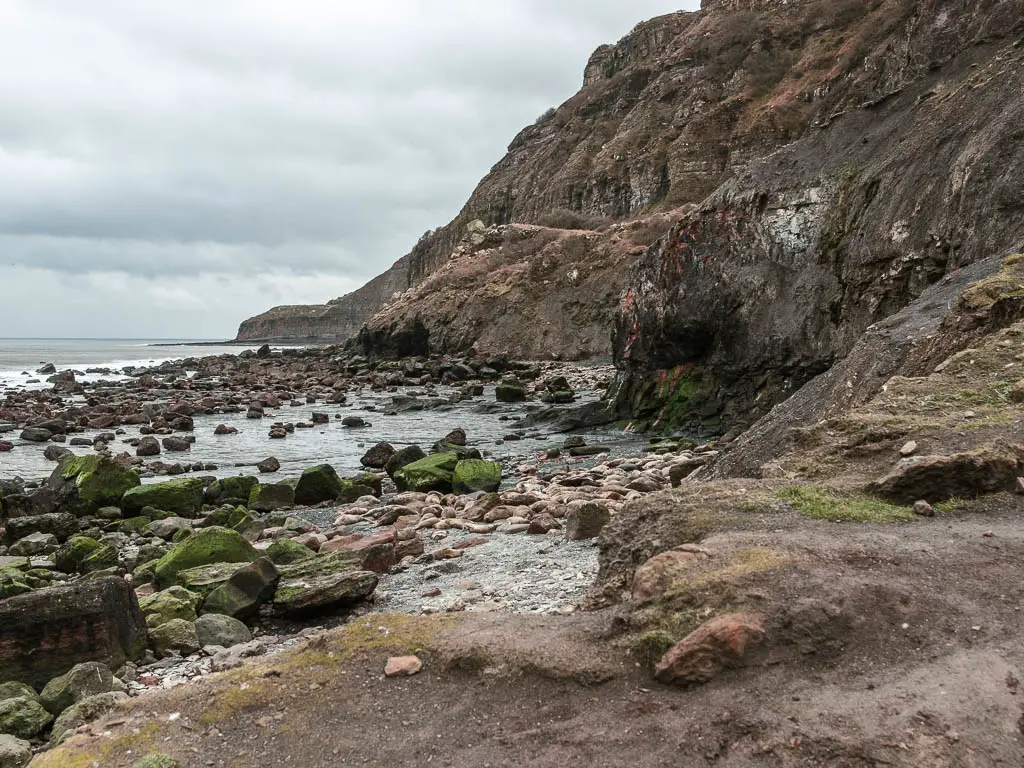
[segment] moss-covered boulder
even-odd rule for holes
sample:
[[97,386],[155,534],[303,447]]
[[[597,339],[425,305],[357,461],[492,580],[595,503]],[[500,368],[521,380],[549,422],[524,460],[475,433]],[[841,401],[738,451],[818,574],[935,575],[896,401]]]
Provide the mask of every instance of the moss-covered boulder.
[[336,498],[337,501],[344,504],[351,503],[364,496],[379,496],[380,494],[376,492],[373,486],[364,484],[355,479],[344,479],[341,488]]
[[334,501],[342,490],[342,482],[334,468],[326,463],[306,469],[300,477],[295,489],[295,502],[300,505],[311,506],[327,501]]
[[0,570],[0,599],[4,599],[31,592],[33,589],[25,572],[15,568],[4,568]]
[[53,720],[53,716],[37,701],[28,697],[16,697],[0,702],[0,733],[6,733],[22,739],[32,739],[44,731]]
[[130,515],[142,514],[143,508],[150,507],[185,518],[195,518],[202,507],[204,496],[204,486],[202,480],[195,478],[178,478],[164,482],[137,486],[124,494],[121,505],[123,510]]
[[230,501],[239,502],[244,502],[248,500],[253,490],[259,483],[258,478],[251,476],[241,475],[239,476],[220,479],[211,484],[206,490],[205,496],[210,503],[223,504]]
[[201,648],[195,623],[181,619],[173,619],[150,631],[149,636],[150,646],[157,655],[162,657],[167,656],[176,651],[184,655],[194,653]]
[[81,564],[80,571],[85,574],[91,574],[96,573],[117,567],[119,563],[117,547],[110,543],[99,543],[99,545],[88,554]]
[[208,613],[202,616],[196,621],[196,629],[201,646],[218,646],[229,648],[252,641],[252,635],[246,625],[236,618],[223,614]]
[[123,684],[115,679],[109,667],[99,662],[86,662],[75,666],[68,672],[50,681],[44,688],[39,697],[41,703],[47,711],[56,716],[72,705],[91,696],[123,688]]
[[399,490],[404,491],[426,492],[436,490],[444,493],[451,492],[454,471],[459,462],[458,456],[453,453],[441,453],[431,455],[410,464],[397,471],[393,478]]
[[412,445],[396,451],[387,461],[385,465],[385,471],[390,478],[394,479],[398,471],[406,466],[424,458],[427,454],[417,445]]
[[129,535],[133,534],[142,533],[152,522],[151,518],[140,516],[135,516],[115,523],[116,530]]
[[163,586],[171,586],[179,572],[191,568],[218,563],[242,563],[254,561],[259,555],[252,545],[234,530],[220,527],[213,527],[200,530],[178,544],[158,561],[155,568],[157,583]]
[[51,745],[58,745],[73,734],[77,728],[100,718],[108,714],[127,698],[127,694],[119,691],[112,691],[94,695],[80,701],[61,713],[54,723],[51,735]]
[[182,619],[194,622],[197,616],[196,609],[201,596],[178,585],[174,585],[162,591],[140,598],[139,603],[141,609],[146,618],[147,627],[155,628],[174,619]]
[[355,570],[328,574],[283,580],[278,585],[274,595],[273,604],[275,611],[288,618],[300,618],[331,613],[365,600],[374,590],[378,581],[378,576],[374,572]]
[[40,697],[35,690],[29,684],[13,681],[0,684],[0,701],[21,696],[36,700]]
[[[212,565],[200,566],[179,571],[176,577],[176,584],[204,598],[221,585],[226,582],[238,567],[238,563],[217,563]],[[154,581],[155,579],[155,563],[154,565]]]
[[274,541],[266,551],[266,554],[275,565],[286,565],[304,560],[314,556],[314,553],[307,547],[291,539],[283,538]]
[[202,606],[202,614],[220,614],[242,619],[253,614],[272,597],[279,579],[279,571],[269,558],[262,557],[254,562],[236,569],[226,580],[211,591]]
[[477,459],[461,460],[454,469],[452,484],[455,493],[473,493],[479,491],[494,492],[499,489],[502,477],[501,465],[496,462]]
[[254,487],[250,495],[248,505],[251,510],[266,512],[294,506],[296,502],[294,487],[286,481],[270,484],[261,484]]
[[49,478],[46,485],[57,490],[62,498],[62,504],[80,513],[92,513],[104,506],[118,506],[126,492],[140,485],[141,481],[135,471],[122,466],[103,454],[93,454],[85,456],[67,456],[62,459]]

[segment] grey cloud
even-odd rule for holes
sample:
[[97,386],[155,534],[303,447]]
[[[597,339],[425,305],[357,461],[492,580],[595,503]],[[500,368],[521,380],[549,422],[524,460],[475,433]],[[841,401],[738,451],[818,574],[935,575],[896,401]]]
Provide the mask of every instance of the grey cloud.
[[[324,301],[376,275],[411,247],[424,230],[446,223],[522,126],[576,91],[589,51],[628,32],[638,20],[677,9],[679,2],[596,0],[380,0],[372,4],[324,0],[145,3],[130,0],[3,0],[0,11],[0,206],[0,264],[6,296],[0,295],[0,330],[26,324],[9,290],[46,289],[59,317],[62,305],[86,313],[89,335],[117,334],[135,301],[113,289],[110,274],[123,273],[135,296],[195,296],[204,309],[204,336],[230,335],[240,320],[277,302]],[[162,336],[182,335],[191,326],[170,312]]]

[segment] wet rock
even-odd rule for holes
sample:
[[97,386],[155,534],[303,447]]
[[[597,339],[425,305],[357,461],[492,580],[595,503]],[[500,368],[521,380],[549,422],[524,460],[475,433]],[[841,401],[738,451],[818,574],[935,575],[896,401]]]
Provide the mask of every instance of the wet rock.
[[20,434],[20,439],[31,442],[43,443],[49,441],[54,434],[46,429],[35,427],[30,427],[23,430]]
[[360,602],[368,597],[376,587],[378,580],[377,574],[367,571],[350,570],[343,572],[284,579],[279,583],[273,599],[275,611],[289,618],[300,618],[329,613]]
[[737,664],[749,650],[762,642],[765,633],[764,616],[760,614],[737,613],[718,617],[707,622],[677,644],[665,654],[656,667],[655,677],[659,682],[682,686],[706,683],[728,667]]
[[44,451],[44,458],[51,461],[59,461],[65,457],[74,455],[70,449],[57,445],[49,445]]
[[81,457],[73,456],[64,457],[45,483],[57,495],[61,506],[80,514],[91,513],[103,506],[119,506],[127,492],[139,487],[141,481],[136,473],[122,466],[107,456],[98,454]]
[[77,519],[69,513],[64,512],[12,518],[6,522],[6,533],[8,540],[19,539],[35,533],[51,534],[56,537],[58,541],[66,541],[78,531],[79,527]]
[[334,468],[327,464],[307,468],[302,474],[296,486],[294,496],[296,505],[313,506],[322,502],[336,500],[342,489],[342,482]]
[[441,453],[428,456],[405,466],[395,472],[393,478],[399,491],[413,491],[418,492],[439,491],[443,493],[451,492],[454,471],[459,462],[458,456],[453,453]]
[[307,559],[313,556],[313,552],[307,547],[291,539],[283,538],[274,541],[266,551],[267,555],[275,565],[285,565]]
[[280,463],[275,457],[269,457],[266,459],[261,461],[256,465],[259,472],[265,474],[270,474],[278,472],[280,469]]
[[81,662],[98,660],[113,666],[138,657],[145,648],[146,625],[134,593],[122,578],[107,577],[78,582],[72,585],[42,589],[0,601],[0,679],[16,679],[39,687]]
[[196,609],[200,596],[178,585],[174,585],[164,590],[139,599],[140,608],[145,616],[148,627],[155,628],[174,619],[182,619],[188,621],[195,621],[197,616]]
[[9,549],[9,555],[30,557],[54,553],[58,548],[58,540],[53,534],[47,533],[34,533],[17,540]]
[[525,402],[528,398],[528,391],[526,386],[520,381],[514,378],[506,378],[496,387],[495,394],[497,402],[514,403]]
[[426,453],[418,445],[412,445],[399,450],[386,462],[385,469],[388,476],[394,479],[397,472],[407,466],[426,457]]
[[162,440],[163,449],[169,452],[187,452],[191,450],[192,444],[189,440],[179,437],[169,436]]
[[283,508],[295,506],[295,488],[287,482],[280,482],[271,484],[262,484],[253,488],[248,501],[249,509],[260,512],[267,512]]
[[363,418],[356,416],[348,416],[342,419],[342,426],[348,428],[364,428],[370,426]]
[[136,449],[136,455],[140,457],[148,457],[160,455],[161,451],[160,442],[154,437],[150,436],[146,436],[141,438]]
[[214,431],[215,436],[224,436],[238,434],[238,429],[234,427],[230,427],[223,424],[218,424]]
[[390,459],[394,456],[396,452],[392,445],[388,443],[379,443],[369,449],[360,460],[362,466],[373,469],[384,469]]

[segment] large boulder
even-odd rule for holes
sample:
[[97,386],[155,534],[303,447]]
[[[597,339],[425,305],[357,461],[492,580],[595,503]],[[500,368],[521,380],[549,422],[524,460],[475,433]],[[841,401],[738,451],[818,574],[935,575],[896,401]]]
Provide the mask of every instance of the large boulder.
[[424,458],[427,454],[417,445],[410,445],[393,453],[393,455],[385,462],[385,470],[388,476],[394,479],[397,472],[406,466]]
[[362,466],[373,469],[384,469],[388,462],[395,454],[395,449],[388,443],[378,443],[368,450],[360,460]]
[[248,507],[255,511],[268,512],[278,509],[291,507],[295,505],[295,488],[287,482],[281,482],[272,484],[261,484],[254,487],[251,492],[248,502]]
[[135,594],[122,578],[102,577],[69,585],[37,590],[0,601],[0,680],[18,680],[38,688],[82,662],[99,661],[114,667],[143,654],[146,642],[146,624]]
[[271,600],[280,577],[278,569],[268,558],[262,557],[252,563],[236,569],[227,579],[215,587],[208,595],[202,606],[202,614],[220,614],[236,618],[243,619],[255,613],[260,606]]
[[0,768],[23,768],[28,765],[32,757],[31,744],[26,740],[7,734],[0,734]]
[[36,701],[27,697],[16,697],[0,702],[0,733],[9,734],[21,739],[32,739],[44,731],[53,720],[53,716]]
[[286,565],[307,559],[313,556],[313,552],[307,547],[292,539],[285,538],[281,538],[274,541],[266,551],[266,554],[275,565]]
[[125,693],[118,691],[112,691],[94,695],[80,701],[63,712],[54,722],[51,735],[51,745],[58,745],[75,732],[77,728],[100,718],[108,714],[128,697]]
[[247,502],[254,488],[260,484],[257,477],[248,474],[221,479],[214,482],[207,488],[205,494],[207,501],[217,504],[234,503],[239,503],[243,504]]
[[107,665],[99,662],[88,662],[74,666],[69,672],[50,681],[44,688],[39,696],[40,702],[48,712],[56,716],[72,705],[88,697],[98,694],[123,689],[123,683],[115,678]]
[[10,542],[35,533],[53,534],[60,541],[66,541],[78,531],[79,527],[77,517],[67,512],[57,512],[38,515],[11,518],[5,523],[6,537]]
[[178,478],[168,481],[135,487],[124,494],[120,505],[128,516],[139,515],[146,506],[185,518],[195,518],[202,508],[204,497],[204,485],[202,480],[195,478]]
[[290,618],[300,618],[331,613],[365,600],[376,588],[378,575],[360,568],[360,554],[342,550],[322,555],[280,568],[281,579],[274,594],[273,605],[275,612]]
[[427,456],[403,467],[394,473],[393,478],[399,490],[404,491],[426,492],[435,490],[444,493],[451,492],[454,472],[459,462],[459,457],[453,453],[440,453]]
[[998,445],[946,456],[923,456],[903,460],[887,475],[868,487],[869,492],[897,504],[911,504],[922,499],[932,503],[942,502],[954,497],[971,498],[986,494],[1016,489],[1021,457],[1013,447]]
[[501,465],[497,463],[480,459],[460,460],[454,470],[452,484],[455,493],[466,494],[480,491],[491,492],[497,491],[500,487],[502,475]]
[[47,481],[47,487],[55,491],[60,499],[61,507],[83,514],[91,513],[104,506],[118,506],[127,492],[140,486],[141,481],[135,471],[122,466],[104,454],[92,454],[85,456],[67,456],[62,459]]
[[55,556],[55,565],[58,570],[67,573],[84,573],[86,560],[101,546],[98,540],[84,536],[73,536],[57,549]]
[[227,615],[210,613],[199,617],[195,623],[197,635],[201,646],[220,646],[224,648],[228,648],[252,641],[252,635],[246,625],[237,619]]
[[173,651],[185,655],[196,652],[202,647],[199,641],[195,622],[188,621],[183,619],[173,619],[150,631],[149,639],[151,647],[158,656],[163,657],[170,655]]
[[140,598],[139,602],[140,608],[145,616],[147,625],[151,628],[155,628],[174,619],[182,619],[194,622],[197,616],[196,609],[200,596],[178,585],[174,585],[162,591]]
[[155,569],[156,582],[162,586],[169,586],[175,582],[175,578],[180,571],[206,565],[221,563],[246,563],[255,561],[259,556],[253,546],[236,531],[219,526],[202,529],[185,539],[157,561]]
[[334,468],[327,464],[307,468],[302,474],[295,488],[295,503],[304,506],[311,506],[327,501],[334,501],[342,490],[342,482]]

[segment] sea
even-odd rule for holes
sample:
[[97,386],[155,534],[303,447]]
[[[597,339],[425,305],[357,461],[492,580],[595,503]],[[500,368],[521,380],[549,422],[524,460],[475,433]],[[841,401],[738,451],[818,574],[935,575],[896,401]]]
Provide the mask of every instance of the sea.
[[18,387],[49,386],[44,381],[34,383],[34,379],[46,379],[34,372],[44,364],[53,363],[58,370],[70,368],[83,373],[78,379],[82,381],[92,381],[100,379],[115,380],[121,376],[106,374],[84,374],[86,368],[105,368],[118,371],[127,367],[146,367],[170,360],[225,354],[237,354],[245,350],[254,349],[259,345],[208,344],[219,341],[215,339],[137,339],[39,338],[0,338],[0,387]]
[[[490,385],[480,400],[437,409],[386,415],[393,393],[355,392],[346,405],[285,405],[260,420],[247,419],[244,412],[195,416],[194,444],[189,452],[182,454],[166,453],[158,458],[166,462],[205,463],[218,467],[203,473],[220,477],[256,473],[255,463],[273,454],[281,462],[281,472],[268,477],[275,480],[298,476],[307,466],[330,462],[339,472],[355,473],[361,470],[360,457],[376,442],[389,442],[397,448],[414,443],[428,447],[458,425],[466,429],[471,441],[489,457],[535,461],[538,453],[561,444],[562,436],[535,434],[505,442],[511,428],[509,420],[523,415],[525,406],[495,403],[494,386]],[[90,368],[120,370],[191,357],[241,353],[258,345],[202,345],[202,339],[0,339],[0,401],[8,390],[50,387],[45,375],[35,373],[44,363],[53,363],[58,370],[70,369],[83,372]],[[0,454],[0,478],[42,479],[49,475],[55,465],[43,455],[46,445],[21,441],[17,428],[0,434],[0,438],[15,443],[14,451]],[[632,454],[642,440],[619,430],[597,429],[581,431],[588,444],[613,446]],[[311,429],[298,429],[283,440],[268,440],[268,426],[275,421],[289,422],[310,421],[312,409],[328,411],[332,416],[331,423]],[[340,420],[347,415],[360,415],[371,423],[366,429],[344,429]],[[113,447],[115,451],[133,450],[120,442],[139,435],[139,427],[126,427]],[[100,373],[75,375],[79,381],[119,380],[124,374]],[[236,435],[216,436],[213,432],[218,423],[237,428]],[[93,452],[90,447],[64,445],[80,455]],[[456,390],[440,386],[440,397],[447,397]],[[581,402],[597,397],[596,393],[586,393]],[[92,430],[81,436],[95,437],[100,431]],[[161,478],[144,478],[145,483]]]

